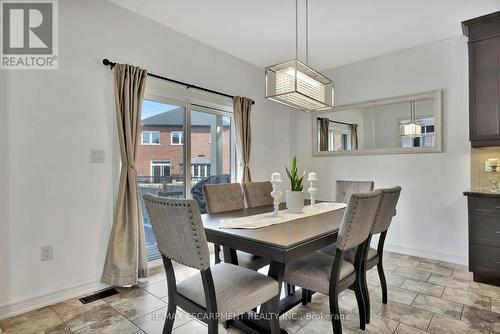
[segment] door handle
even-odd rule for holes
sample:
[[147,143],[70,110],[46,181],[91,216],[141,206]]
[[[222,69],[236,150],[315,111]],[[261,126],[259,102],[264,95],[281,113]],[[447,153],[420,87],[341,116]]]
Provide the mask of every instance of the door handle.
[[497,231],[494,233],[499,234],[500,234],[500,231]]

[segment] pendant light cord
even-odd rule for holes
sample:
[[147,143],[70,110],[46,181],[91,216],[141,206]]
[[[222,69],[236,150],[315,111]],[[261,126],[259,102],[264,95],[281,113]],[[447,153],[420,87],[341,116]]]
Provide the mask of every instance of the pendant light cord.
[[308,32],[308,14],[309,16],[308,7],[308,0],[306,0],[306,65],[308,65]]
[[295,52],[296,60],[298,60],[298,0],[294,1],[297,3],[295,5],[296,9],[296,38],[295,42],[296,42]]
[[[308,46],[308,14],[309,16],[308,7],[308,0],[305,0],[306,21],[305,34],[306,32],[305,41],[306,47],[305,62],[307,66],[308,64],[308,57],[309,53]],[[298,9],[298,0],[296,0],[296,42],[295,55],[296,55],[295,59],[298,60]]]

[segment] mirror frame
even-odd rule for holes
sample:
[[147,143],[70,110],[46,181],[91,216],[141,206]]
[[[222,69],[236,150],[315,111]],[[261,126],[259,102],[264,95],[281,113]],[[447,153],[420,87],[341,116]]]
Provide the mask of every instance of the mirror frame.
[[[427,92],[387,98],[337,106],[330,109],[311,113],[312,125],[312,156],[342,156],[365,155],[411,154],[428,153],[438,153],[442,152],[442,89]],[[370,149],[343,151],[318,151],[317,118],[321,116],[325,113],[337,112],[352,109],[377,106],[396,103],[407,102],[414,100],[430,99],[431,97],[434,101],[434,105],[435,131],[435,147],[405,148],[392,148]]]

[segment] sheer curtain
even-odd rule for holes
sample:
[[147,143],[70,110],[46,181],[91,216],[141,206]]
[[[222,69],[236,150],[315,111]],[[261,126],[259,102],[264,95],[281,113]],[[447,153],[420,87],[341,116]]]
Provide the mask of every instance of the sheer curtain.
[[148,273],[144,229],[139,196],[139,191],[137,181],[137,172],[135,166],[140,134],[141,111],[144,94],[147,71],[131,65],[116,64],[114,68],[115,108],[122,165],[114,215],[114,219],[105,264],[101,281],[111,285],[134,285],[138,283],[138,278],[147,277]]

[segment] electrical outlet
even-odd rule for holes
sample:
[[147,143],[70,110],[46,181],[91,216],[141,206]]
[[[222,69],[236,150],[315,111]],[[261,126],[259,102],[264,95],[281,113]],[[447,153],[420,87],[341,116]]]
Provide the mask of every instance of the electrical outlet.
[[41,261],[49,261],[53,259],[53,246],[45,246],[41,247]]
[[105,161],[105,151],[103,150],[90,150],[90,162],[93,163],[104,163]]

